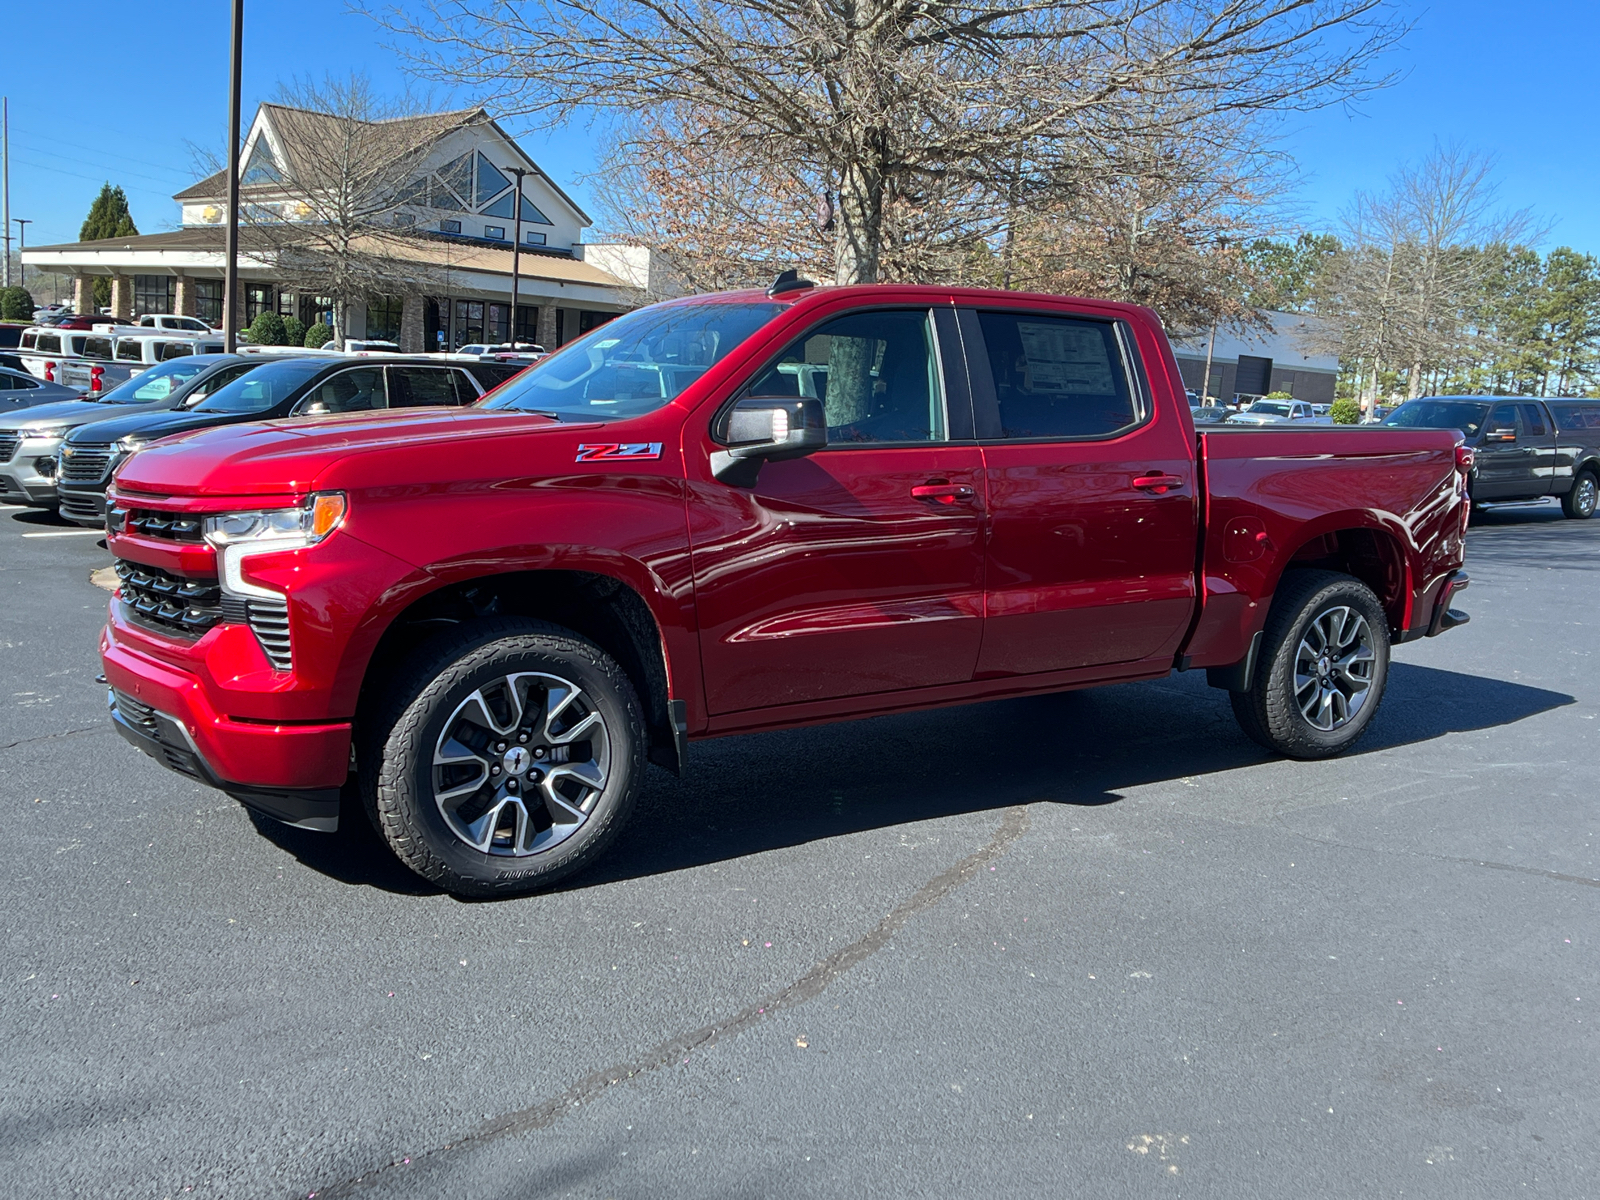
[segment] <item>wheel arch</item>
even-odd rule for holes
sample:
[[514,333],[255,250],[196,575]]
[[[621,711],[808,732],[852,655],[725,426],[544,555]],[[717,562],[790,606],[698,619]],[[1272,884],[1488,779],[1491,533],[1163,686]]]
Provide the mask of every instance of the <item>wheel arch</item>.
[[1352,515],[1335,515],[1317,524],[1321,527],[1304,530],[1298,544],[1280,557],[1271,590],[1275,595],[1287,570],[1311,567],[1336,571],[1358,578],[1370,588],[1382,604],[1392,632],[1408,629],[1415,599],[1411,564],[1404,535],[1369,517],[1352,519]]
[[563,566],[506,569],[479,573],[461,572],[435,579],[433,588],[411,595],[388,616],[363,672],[355,717],[359,727],[367,708],[378,700],[414,650],[438,632],[489,617],[518,616],[550,621],[594,642],[615,659],[634,685],[647,721],[650,760],[676,774],[681,773],[684,728],[683,703],[673,699],[671,664],[663,623],[637,585],[611,572]]

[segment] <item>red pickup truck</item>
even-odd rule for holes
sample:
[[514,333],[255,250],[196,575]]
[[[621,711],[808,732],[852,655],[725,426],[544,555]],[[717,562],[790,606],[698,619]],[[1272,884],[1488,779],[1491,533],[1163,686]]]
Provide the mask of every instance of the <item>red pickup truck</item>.
[[409,867],[457,894],[510,894],[545,885],[593,861],[628,815],[647,762],[680,771],[686,740],[1206,670],[1252,739],[1294,758],[1342,752],[1370,722],[1384,689],[1391,645],[1459,625],[1469,452],[1456,431],[1365,427],[1195,432],[1173,355],[1155,314],[1136,306],[1020,293],[896,286],[815,288],[784,278],[770,290],[697,297],[645,307],[586,334],[469,408],[411,409],[235,426],[155,443],[128,459],[112,486],[108,541],[121,579],[101,645],[116,728],[158,760],[284,822],[332,830],[348,788]]

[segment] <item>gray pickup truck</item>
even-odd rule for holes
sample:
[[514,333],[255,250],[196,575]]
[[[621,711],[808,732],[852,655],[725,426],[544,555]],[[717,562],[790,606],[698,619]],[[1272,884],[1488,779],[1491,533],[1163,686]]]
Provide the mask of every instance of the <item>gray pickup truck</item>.
[[1523,501],[1558,496],[1566,516],[1583,520],[1593,516],[1600,501],[1600,400],[1544,399],[1526,397],[1448,396],[1406,401],[1381,422],[1388,427],[1459,429],[1474,452],[1474,464],[1467,483],[1474,504]]

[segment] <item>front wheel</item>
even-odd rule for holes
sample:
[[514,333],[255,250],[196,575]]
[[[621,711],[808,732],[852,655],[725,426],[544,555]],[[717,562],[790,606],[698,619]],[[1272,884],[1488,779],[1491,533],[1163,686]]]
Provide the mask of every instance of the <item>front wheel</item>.
[[1273,600],[1250,692],[1230,694],[1235,717],[1246,734],[1265,747],[1298,759],[1317,759],[1341,754],[1360,737],[1378,709],[1386,684],[1390,653],[1387,619],[1374,593],[1356,578],[1328,571],[1298,569],[1285,574]]
[[1600,486],[1594,473],[1588,470],[1582,470],[1577,476],[1570,491],[1561,498],[1562,508],[1566,517],[1576,519],[1588,519],[1594,516],[1597,506],[1600,501]]
[[551,885],[593,861],[611,841],[631,811],[645,759],[646,731],[634,687],[617,663],[593,643],[559,627],[526,620],[496,619],[478,623],[430,645],[394,689],[388,711],[376,720],[361,761],[368,812],[396,855],[416,873],[455,894],[476,897],[516,895]]

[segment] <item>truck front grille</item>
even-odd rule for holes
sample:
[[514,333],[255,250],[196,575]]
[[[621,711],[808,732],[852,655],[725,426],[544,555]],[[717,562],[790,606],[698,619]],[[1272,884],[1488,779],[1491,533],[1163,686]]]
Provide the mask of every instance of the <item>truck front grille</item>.
[[203,518],[182,513],[148,509],[132,508],[127,510],[125,531],[143,536],[196,543],[203,541]]
[[6,463],[11,460],[21,442],[21,437],[16,431],[6,430],[0,432],[0,463]]
[[270,600],[258,597],[240,597],[229,595],[222,598],[221,607],[224,619],[228,621],[248,624],[269,660],[277,670],[289,672],[293,666],[287,600]]
[[170,574],[159,569],[119,558],[113,565],[121,583],[122,603],[134,617],[163,631],[197,638],[224,619],[221,590],[215,578],[190,579]]
[[114,454],[114,448],[109,444],[70,445],[70,454],[63,449],[60,479],[84,482],[99,482],[104,478]]

